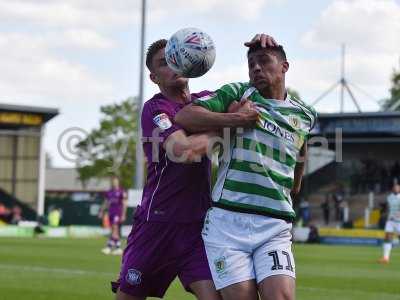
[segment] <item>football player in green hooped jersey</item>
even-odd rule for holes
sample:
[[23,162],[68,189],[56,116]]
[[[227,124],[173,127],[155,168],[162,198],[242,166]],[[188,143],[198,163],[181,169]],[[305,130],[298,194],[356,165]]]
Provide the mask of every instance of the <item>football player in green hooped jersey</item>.
[[233,83],[225,85],[210,95],[199,99],[179,112],[174,119],[190,132],[230,128],[232,121],[222,124],[220,116],[232,110],[247,111],[256,111],[260,118],[254,127],[237,130],[230,143],[230,147],[220,162],[217,181],[213,191],[213,206],[208,212],[202,232],[209,263],[215,285],[225,300],[256,300],[260,296],[262,300],[295,299],[295,266],[291,246],[291,228],[295,215],[292,205],[292,195],[300,191],[301,179],[304,169],[304,159],[307,149],[307,139],[316,121],[316,113],[313,109],[298,99],[293,99],[286,93],[285,82],[285,74],[290,69],[283,46],[268,46],[262,42],[265,37],[257,35],[251,42],[246,44],[249,48],[247,55],[250,81],[245,83]]

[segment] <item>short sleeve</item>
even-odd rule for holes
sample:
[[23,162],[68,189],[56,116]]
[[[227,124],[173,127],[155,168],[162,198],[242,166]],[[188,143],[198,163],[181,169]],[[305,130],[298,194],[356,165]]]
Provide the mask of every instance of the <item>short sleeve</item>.
[[241,97],[240,94],[240,88],[239,84],[232,83],[223,86],[219,89],[214,92],[193,101],[194,104],[201,106],[213,112],[217,112],[222,113],[227,112],[228,108],[233,101],[239,101]]
[[145,138],[155,137],[156,138],[161,138],[161,144],[166,141],[169,135],[182,128],[174,122],[175,111],[171,108],[166,105],[160,104],[155,101],[150,102],[152,103],[145,103],[143,108],[141,120],[142,128],[142,136]]

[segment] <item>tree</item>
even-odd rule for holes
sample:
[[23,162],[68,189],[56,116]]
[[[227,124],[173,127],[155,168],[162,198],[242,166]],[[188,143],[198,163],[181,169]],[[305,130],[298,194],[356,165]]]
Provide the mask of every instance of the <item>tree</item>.
[[102,115],[99,128],[93,129],[84,140],[77,144],[79,158],[77,162],[77,166],[80,178],[84,185],[87,180],[93,178],[104,178],[113,175],[120,177],[122,186],[126,188],[132,187],[132,181],[135,171],[135,154],[137,135],[137,120],[138,116],[136,99],[131,97],[125,100],[121,103],[117,103],[100,107]]
[[301,100],[299,93],[295,90],[289,87],[287,87],[287,92],[291,98],[295,98],[296,99]]
[[400,111],[400,71],[398,71],[394,70],[393,72],[391,82],[392,80],[392,86],[390,90],[390,98],[385,99],[381,101],[382,110],[393,110]]

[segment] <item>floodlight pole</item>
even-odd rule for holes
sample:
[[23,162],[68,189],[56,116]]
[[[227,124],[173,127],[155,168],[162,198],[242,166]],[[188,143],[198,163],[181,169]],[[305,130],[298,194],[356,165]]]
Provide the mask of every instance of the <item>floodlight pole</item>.
[[144,165],[143,150],[141,139],[141,130],[142,132],[141,123],[141,117],[143,102],[144,68],[144,53],[146,18],[146,0],[142,0],[141,21],[141,33],[140,54],[139,77],[139,92],[137,106],[138,114],[137,121],[137,125],[136,156],[136,170],[133,185],[136,189],[142,189],[144,184],[144,174],[143,169]]
[[346,83],[345,80],[345,46],[346,45],[342,44],[342,50],[341,69],[341,78],[340,83],[341,83],[340,102],[340,112],[343,113],[344,109],[344,92]]
[[340,80],[333,85],[315,100],[311,105],[315,105],[319,102],[329,94],[337,87],[340,85],[340,113],[344,113],[344,94],[346,90],[357,109],[359,113],[362,113],[361,108],[356,99],[353,93],[350,88],[348,81],[346,80],[345,73],[345,44],[342,44],[341,59],[341,75]]

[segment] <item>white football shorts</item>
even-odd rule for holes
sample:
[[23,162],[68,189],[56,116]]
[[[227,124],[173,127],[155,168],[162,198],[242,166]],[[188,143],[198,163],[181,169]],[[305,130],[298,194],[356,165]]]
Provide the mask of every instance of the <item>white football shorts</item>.
[[209,210],[206,217],[202,233],[208,260],[214,283],[218,290],[236,283],[254,279],[259,283],[264,279],[270,276],[279,275],[289,276],[295,278],[295,264],[292,252],[291,232],[292,224],[283,220],[260,215],[235,212],[213,207]]

